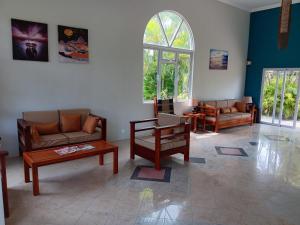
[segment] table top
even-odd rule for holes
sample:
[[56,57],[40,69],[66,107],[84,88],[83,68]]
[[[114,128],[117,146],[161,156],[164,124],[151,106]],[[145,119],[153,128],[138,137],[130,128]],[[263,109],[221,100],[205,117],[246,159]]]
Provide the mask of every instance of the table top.
[[[96,155],[103,154],[110,152],[113,152],[118,146],[102,140],[101,141],[97,141],[89,142],[78,144],[74,144],[65,146],[61,146],[53,148],[46,149],[34,151],[26,152],[23,153],[24,162],[25,161],[30,165],[38,165],[36,166],[46,165],[72,160],[83,158]],[[81,145],[85,145],[86,144],[91,145],[96,148],[89,150],[83,150],[68,154],[62,155],[60,155],[54,151],[65,147],[69,147]]]
[[205,116],[205,113],[197,113],[189,112],[185,112],[187,113],[183,113],[183,115],[188,116],[197,116],[195,117],[200,116]]

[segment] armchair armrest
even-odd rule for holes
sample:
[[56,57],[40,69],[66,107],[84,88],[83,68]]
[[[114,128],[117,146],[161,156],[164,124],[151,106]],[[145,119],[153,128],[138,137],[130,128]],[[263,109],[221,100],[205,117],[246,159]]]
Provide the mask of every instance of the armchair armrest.
[[0,158],[2,158],[6,156],[8,156],[8,152],[0,149]]
[[163,131],[161,130],[166,130],[178,128],[185,127],[187,125],[189,125],[189,123],[185,122],[184,124],[174,125],[161,126],[157,126],[156,125],[155,130],[159,130]]
[[130,124],[144,123],[151,122],[155,122],[159,119],[157,118],[149,118],[151,119],[138,120],[134,121],[130,121]]
[[26,121],[23,119],[17,119],[18,129],[23,129],[24,130],[30,128],[30,124]]
[[103,117],[90,113],[89,115],[95,117],[99,118],[99,119],[101,122],[96,125],[98,126],[96,127],[101,128],[102,136],[102,140],[105,140],[106,142],[107,136],[107,119]]

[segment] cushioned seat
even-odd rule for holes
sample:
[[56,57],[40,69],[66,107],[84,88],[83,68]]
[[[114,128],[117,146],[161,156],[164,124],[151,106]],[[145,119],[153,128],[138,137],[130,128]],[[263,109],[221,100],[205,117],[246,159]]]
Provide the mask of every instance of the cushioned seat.
[[50,135],[41,135],[40,138],[40,142],[32,142],[32,148],[34,149],[43,148],[47,148],[62,145],[68,144],[69,142],[68,138],[65,135],[61,134],[52,134]]
[[[179,137],[175,138],[165,139],[161,140],[161,151],[163,151],[175,148],[180,147],[186,146],[186,140],[183,139],[183,137]],[[142,146],[152,150],[155,151],[155,137],[153,136],[143,136],[141,137],[136,137],[135,139],[135,143]],[[161,137],[165,137],[167,136],[163,136]],[[169,134],[168,136],[170,136]]]
[[88,134],[88,133],[82,131],[78,132],[62,133],[62,135],[63,135],[68,139],[68,143],[72,144],[74,143],[85,142],[99,140],[101,137],[101,132],[102,131],[98,130],[92,134]]

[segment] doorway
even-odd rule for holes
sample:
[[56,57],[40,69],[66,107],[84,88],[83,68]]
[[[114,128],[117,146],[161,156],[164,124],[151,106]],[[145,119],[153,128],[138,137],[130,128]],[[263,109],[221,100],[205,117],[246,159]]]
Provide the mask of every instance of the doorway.
[[261,122],[278,126],[293,127],[300,127],[299,99],[300,85],[300,69],[265,69],[263,75],[261,101]]

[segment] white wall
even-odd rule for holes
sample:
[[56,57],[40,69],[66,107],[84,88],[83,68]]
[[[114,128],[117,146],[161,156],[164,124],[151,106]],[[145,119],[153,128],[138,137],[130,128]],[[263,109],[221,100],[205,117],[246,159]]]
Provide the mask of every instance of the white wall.
[[[20,116],[22,111],[80,107],[91,107],[95,113],[108,118],[108,132],[110,140],[128,138],[129,120],[144,118],[152,115],[152,105],[147,105],[142,102],[143,47],[142,43],[144,30],[149,19],[158,12],[164,10],[175,10],[186,18],[192,29],[195,41],[195,59],[193,89],[193,97],[201,99],[220,99],[241,97],[243,93],[249,26],[249,13],[240,10],[213,0],[84,0],[0,0],[0,134],[3,138],[4,146],[13,154],[17,153],[17,140],[16,119]],[[50,59],[49,63],[18,61],[12,61],[10,18],[15,18],[40,22],[48,23]],[[85,28],[89,29],[90,63],[86,65],[68,64],[59,63],[57,57],[57,24]],[[229,69],[225,71],[212,71],[208,69],[210,48],[229,50]]]

